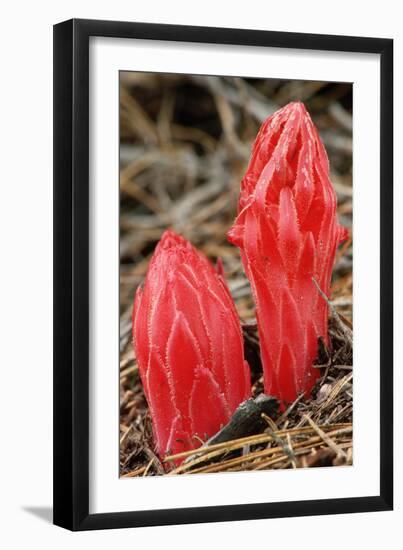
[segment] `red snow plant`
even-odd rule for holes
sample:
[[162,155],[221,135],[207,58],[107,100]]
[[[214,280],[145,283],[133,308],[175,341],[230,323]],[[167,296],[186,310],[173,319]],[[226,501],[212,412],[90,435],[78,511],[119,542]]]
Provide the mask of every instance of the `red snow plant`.
[[311,366],[317,354],[319,336],[327,343],[327,328],[328,314],[327,305],[314,283],[313,278],[325,294],[329,296],[332,270],[337,246],[346,236],[345,231],[338,223],[336,212],[336,195],[330,180],[327,154],[309,115],[302,103],[293,102],[276,112],[264,122],[255,141],[249,165],[241,184],[238,216],[228,235],[229,240],[240,248],[245,271],[250,281],[255,301],[263,367],[265,392],[287,402],[293,401],[299,393],[309,394],[320,372]]
[[149,266],[144,286],[137,289],[133,313],[133,338],[140,374],[152,417],[154,437],[158,453],[162,457],[169,453],[176,453],[198,447],[201,441],[213,435],[226,423],[239,404],[250,396],[250,375],[248,366],[244,359],[243,342],[239,320],[230,294],[222,275],[216,271],[208,259],[183,238],[171,231],[166,231],[157,246]]

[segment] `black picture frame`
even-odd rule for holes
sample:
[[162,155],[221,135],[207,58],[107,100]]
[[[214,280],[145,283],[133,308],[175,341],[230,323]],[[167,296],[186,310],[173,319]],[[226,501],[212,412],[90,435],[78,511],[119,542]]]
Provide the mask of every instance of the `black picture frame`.
[[[83,530],[192,523],[391,510],[393,506],[393,39],[369,38],[232,29],[73,19],[54,26],[54,524],[73,530]],[[380,176],[381,251],[380,294],[380,421],[380,493],[367,497],[220,506],[95,514],[89,514],[89,208],[89,39],[93,36],[301,49],[381,54]]]

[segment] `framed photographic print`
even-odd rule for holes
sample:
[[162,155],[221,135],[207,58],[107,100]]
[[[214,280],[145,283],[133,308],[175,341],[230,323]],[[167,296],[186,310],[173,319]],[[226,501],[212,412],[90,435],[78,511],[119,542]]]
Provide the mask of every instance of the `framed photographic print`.
[[80,530],[389,510],[393,507],[393,305],[393,166],[393,41],[385,39],[83,20],[71,20],[54,26],[54,523],[68,529]]

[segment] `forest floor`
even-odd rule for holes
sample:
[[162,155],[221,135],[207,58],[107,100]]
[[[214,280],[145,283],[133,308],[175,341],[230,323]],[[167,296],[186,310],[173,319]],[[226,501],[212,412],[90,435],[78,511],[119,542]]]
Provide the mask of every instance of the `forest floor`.
[[[352,276],[352,85],[321,82],[147,74],[121,72],[120,115],[120,401],[120,472],[123,477],[324,466],[352,465],[353,451]],[[249,159],[252,142],[263,120],[284,104],[297,99],[303,101],[319,131],[329,156],[332,181],[337,194],[339,220],[349,231],[350,237],[338,250],[333,276],[329,316],[330,349],[321,344],[316,367],[321,374],[310,398],[300,397],[284,411],[271,418],[265,417],[267,425],[256,435],[190,451],[180,466],[176,466],[173,457],[168,457],[163,461],[154,453],[151,422],[131,342],[131,315],[135,290],[144,279],[151,255],[163,231],[169,227],[182,234],[214,262],[221,257],[228,283],[242,322],[247,359],[251,367],[254,397],[263,391],[262,376],[254,306],[249,285],[243,270],[238,250],[225,239],[236,213],[239,185]]]

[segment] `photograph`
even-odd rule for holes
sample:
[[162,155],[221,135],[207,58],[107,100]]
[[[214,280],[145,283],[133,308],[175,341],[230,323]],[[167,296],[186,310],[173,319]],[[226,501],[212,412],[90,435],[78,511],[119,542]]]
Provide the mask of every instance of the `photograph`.
[[394,111],[394,98],[403,96],[403,79],[393,70],[403,62],[403,27],[391,0],[376,11],[363,1],[327,6],[311,0],[272,4],[209,2],[95,2],[61,0],[42,7],[36,3],[8,3],[4,37],[2,124],[4,128],[3,222],[3,346],[1,496],[3,522],[0,546],[6,550],[40,548],[44,550],[88,550],[89,539],[96,550],[134,546],[142,550],[206,550],[206,546],[243,550],[267,544],[277,550],[307,550],[322,544],[326,550],[381,549],[403,536],[403,478],[393,465],[403,463],[403,408],[396,399],[403,375],[393,359],[403,357],[403,339],[399,337],[403,248],[396,243],[403,234],[403,194],[395,152],[403,147],[403,108]]
[[123,71],[119,72],[120,245],[120,383],[119,472],[121,478],[327,467],[353,466],[353,175],[353,83]]

